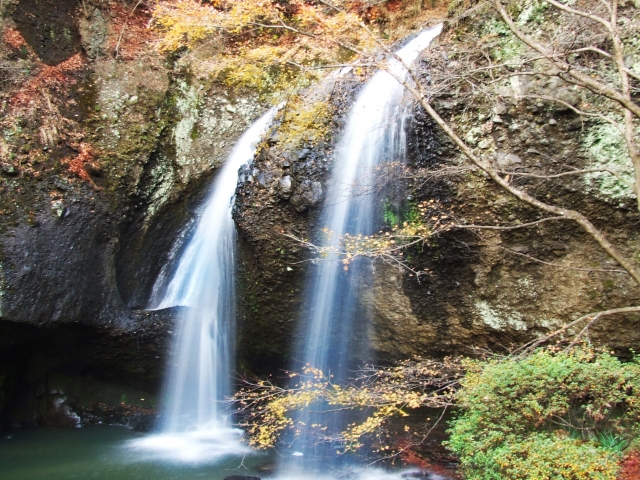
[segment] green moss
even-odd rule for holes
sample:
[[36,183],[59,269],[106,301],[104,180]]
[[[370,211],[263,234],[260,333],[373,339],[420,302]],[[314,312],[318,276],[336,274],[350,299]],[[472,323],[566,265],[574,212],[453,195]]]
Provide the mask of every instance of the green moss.
[[[113,126],[109,126],[110,114],[114,113],[113,106],[106,102],[100,104],[101,110],[107,119],[95,112],[92,117],[93,131],[100,132],[95,140],[101,154],[101,161],[106,175],[107,191],[111,193],[112,207],[117,210],[121,198],[120,194],[130,194],[132,189],[137,187],[131,179],[136,169],[147,161],[154,150],[158,147],[157,143],[161,133],[172,119],[170,114],[161,115],[159,121],[151,120],[152,114],[160,108],[168,112],[173,110],[171,98],[163,92],[141,89],[137,93],[138,99],[136,103],[127,107],[136,113],[150,120],[139,122],[139,115],[119,115]],[[114,131],[123,133],[117,137],[113,136]]]
[[177,82],[177,90],[174,99],[179,119],[175,128],[175,134],[176,156],[178,161],[184,161],[190,150],[192,142],[196,137],[198,133],[194,133],[196,124],[201,107],[202,99],[197,88],[188,84],[185,80],[181,80]]
[[491,56],[497,61],[505,62],[519,57],[524,50],[524,46],[515,36],[504,22],[496,19],[492,19],[486,22],[482,32],[485,37],[496,37],[497,39],[490,50]]
[[[624,178],[633,184],[633,168],[623,136],[612,124],[598,124],[589,129],[583,139],[583,145],[588,153],[591,160],[586,168],[592,169],[604,168],[616,171]],[[633,192],[629,186],[616,177],[606,172],[588,174],[585,178],[589,185],[595,188],[603,196],[611,198],[633,197]]]
[[329,103],[325,101],[317,101],[310,103],[305,102],[298,97],[288,103],[282,114],[280,127],[277,129],[280,139],[280,144],[283,150],[294,150],[304,145],[316,145],[327,137],[331,132],[331,125],[334,111],[334,107]]
[[383,220],[386,225],[390,227],[395,227],[405,222],[409,224],[423,224],[423,215],[420,210],[420,208],[416,202],[403,202],[404,204],[399,206],[394,204],[388,198],[383,200]]
[[383,219],[385,224],[390,227],[397,226],[400,222],[400,216],[397,208],[391,203],[389,199],[385,199],[383,203]]

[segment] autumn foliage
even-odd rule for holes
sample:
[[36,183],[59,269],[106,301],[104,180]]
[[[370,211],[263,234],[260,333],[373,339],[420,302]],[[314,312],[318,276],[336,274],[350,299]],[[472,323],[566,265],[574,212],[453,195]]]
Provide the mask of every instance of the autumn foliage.
[[634,451],[625,456],[625,457],[621,463],[621,469],[617,480],[640,480],[640,452]]
[[267,94],[306,84],[321,77],[323,68],[348,61],[355,55],[371,51],[376,40],[360,26],[362,21],[354,2],[311,2],[299,0],[284,2],[261,0],[219,1],[205,4],[194,0],[178,0],[171,2],[156,2],[152,24],[163,34],[158,46],[164,53],[184,50],[196,55],[200,52],[212,52],[198,62],[199,67],[220,76],[228,85],[251,87]]
[[81,143],[79,147],[79,152],[77,156],[73,156],[62,159],[61,163],[67,166],[70,171],[80,178],[92,184],[94,184],[88,172],[98,171],[96,160],[97,153],[94,147],[86,143]]
[[17,29],[13,28],[5,28],[2,37],[2,41],[7,45],[12,48],[17,49],[24,47],[26,47],[26,43],[23,37]]

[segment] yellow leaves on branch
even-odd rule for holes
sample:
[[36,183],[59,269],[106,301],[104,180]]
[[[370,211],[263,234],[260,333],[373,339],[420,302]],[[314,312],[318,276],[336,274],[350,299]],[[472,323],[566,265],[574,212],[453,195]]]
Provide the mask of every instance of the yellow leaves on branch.
[[322,67],[345,61],[356,53],[371,50],[376,42],[360,25],[360,19],[357,14],[349,12],[350,2],[336,2],[346,10],[330,8],[322,2],[309,2],[301,0],[291,0],[286,3],[266,0],[217,1],[205,3],[195,0],[176,0],[170,1],[156,0],[152,24],[163,34],[158,47],[164,52],[174,52],[184,48],[192,52],[203,44],[215,45],[217,51],[210,65],[212,74],[223,74],[228,84],[256,88],[261,92],[281,91],[320,78]]
[[153,20],[156,28],[163,33],[159,46],[162,52],[172,52],[184,47],[193,47],[218,31],[222,28],[222,13],[212,5],[205,5],[193,0],[179,0],[171,2],[156,1],[153,14]]
[[434,199],[413,204],[409,213],[410,218],[399,224],[393,225],[389,231],[367,236],[346,234],[342,239],[344,257],[343,262],[346,266],[357,257],[362,256],[374,258],[391,256],[402,257],[408,247],[427,242],[433,235],[451,228],[452,224],[451,218]]
[[[340,431],[329,431],[326,424],[311,424],[311,430],[317,441],[341,442],[343,451],[354,451],[362,447],[364,437],[378,434],[385,429],[392,418],[401,419],[409,415],[408,411],[424,407],[439,408],[451,404],[458,383],[463,374],[463,366],[460,360],[448,358],[442,361],[426,360],[405,361],[398,366],[381,368],[367,367],[360,371],[358,377],[346,386],[336,385],[320,370],[307,365],[300,374],[290,374],[289,378],[296,378],[299,382],[291,388],[283,388],[266,381],[254,383],[246,382],[246,386],[235,395],[234,399],[244,420],[241,424],[247,430],[250,444],[257,448],[273,447],[284,430],[298,431],[307,425],[310,413],[322,411],[327,412],[349,410],[368,413],[366,417],[353,423],[343,425]],[[387,450],[389,446],[377,445],[378,449]]]

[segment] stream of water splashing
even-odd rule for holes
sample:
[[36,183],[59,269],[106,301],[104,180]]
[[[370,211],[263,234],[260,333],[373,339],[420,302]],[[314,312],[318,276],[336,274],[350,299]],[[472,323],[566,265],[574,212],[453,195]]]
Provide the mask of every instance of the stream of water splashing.
[[231,377],[233,365],[233,345],[236,299],[235,276],[236,232],[232,216],[232,207],[237,183],[238,169],[253,158],[257,143],[270,124],[277,109],[272,109],[251,125],[239,139],[215,180],[201,216],[193,234],[182,254],[175,272],[165,288],[164,297],[151,308],[160,309],[176,306],[188,307],[180,319],[164,393],[159,433],[133,442],[130,447],[180,460],[194,462],[211,460],[231,453],[240,453],[247,448],[238,443],[239,432],[231,428],[226,417],[219,408],[220,402],[231,394]]
[[[378,71],[367,83],[359,94],[349,114],[343,136],[338,146],[335,164],[330,182],[328,198],[332,200],[324,208],[320,222],[333,234],[328,244],[339,247],[339,237],[346,233],[368,235],[374,232],[374,197],[367,186],[377,165],[388,160],[403,161],[406,155],[405,106],[403,102],[404,88],[394,77],[385,71]],[[338,261],[323,261],[313,268],[306,293],[307,316],[303,321],[304,336],[295,356],[298,360],[331,374],[333,382],[340,384],[346,380],[350,370],[367,359],[369,344],[369,329],[371,314],[366,306],[360,301],[358,293],[363,286],[370,285],[370,269],[362,262],[351,263],[347,272]],[[313,442],[313,433],[308,425],[327,423],[326,415],[319,413],[304,419],[307,425],[300,433],[293,443],[296,455],[283,463],[283,473],[298,472],[314,467],[307,455]],[[411,64],[441,31],[442,26],[438,25],[422,32],[395,53],[404,63]],[[400,62],[391,59],[387,66],[397,77],[406,77],[407,72]]]

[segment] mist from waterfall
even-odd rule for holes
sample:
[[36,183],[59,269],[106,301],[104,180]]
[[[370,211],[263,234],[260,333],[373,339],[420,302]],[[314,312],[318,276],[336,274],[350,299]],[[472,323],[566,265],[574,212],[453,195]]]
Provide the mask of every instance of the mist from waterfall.
[[[406,136],[407,103],[403,102],[404,86],[387,71],[378,71],[364,86],[350,111],[344,131],[336,152],[335,164],[329,184],[329,193],[319,223],[328,229],[330,236],[324,244],[339,247],[339,238],[347,233],[351,235],[371,235],[379,226],[374,217],[376,212],[375,197],[370,186],[376,166],[387,161],[405,161],[407,147]],[[359,290],[371,285],[371,268],[368,262],[356,261],[346,266],[338,261],[321,261],[311,269],[306,292],[305,317],[302,322],[303,339],[297,350],[295,370],[302,362],[330,374],[334,383],[341,384],[349,377],[351,371],[368,358],[371,313],[359,298]],[[285,476],[311,465],[312,460],[307,458],[314,442],[312,425],[327,425],[327,414],[317,413],[305,418],[306,425],[294,440],[292,449],[295,456],[286,461],[282,469]],[[397,51],[396,55],[406,64],[411,64],[440,32],[442,27],[438,25],[422,32]],[[406,78],[408,73],[401,63],[393,59],[388,61],[387,68],[400,78]]]
[[161,309],[176,306],[186,307],[180,319],[164,389],[161,417],[158,434],[135,441],[132,446],[141,450],[163,453],[178,460],[201,461],[245,450],[238,442],[240,432],[231,428],[226,416],[220,407],[221,402],[231,394],[231,378],[233,369],[236,304],[235,266],[236,256],[236,232],[232,214],[239,167],[253,159],[257,143],[270,124],[277,109],[274,108],[253,123],[239,139],[216,177],[192,236],[182,254],[168,285],[165,278],[159,277],[154,292],[164,292],[150,308]]

